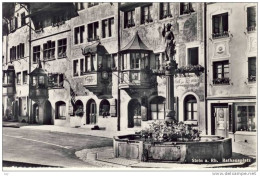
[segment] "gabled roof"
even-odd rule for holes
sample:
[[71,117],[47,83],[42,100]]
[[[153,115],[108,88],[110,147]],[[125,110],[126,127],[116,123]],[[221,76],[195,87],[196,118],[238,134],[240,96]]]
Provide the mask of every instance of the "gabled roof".
[[148,48],[143,42],[140,38],[138,34],[138,32],[136,32],[134,37],[133,38],[126,46],[121,49],[121,51],[132,50],[139,50],[150,51],[152,50]]
[[34,69],[31,73],[28,74],[30,75],[47,75],[47,72],[42,68],[41,61],[39,61],[39,63],[38,67]]

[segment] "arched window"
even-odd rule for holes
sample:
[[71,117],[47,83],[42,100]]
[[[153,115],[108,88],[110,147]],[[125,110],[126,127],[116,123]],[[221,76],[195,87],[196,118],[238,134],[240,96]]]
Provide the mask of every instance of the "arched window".
[[160,97],[156,97],[151,100],[150,104],[151,120],[163,120],[165,117],[165,99],[166,98],[158,96]]
[[109,116],[110,108],[110,104],[108,100],[105,99],[101,101],[100,104],[99,115],[105,117],[105,116]]
[[56,119],[66,119],[66,103],[62,101],[59,101],[55,103],[55,115]]
[[185,97],[184,102],[185,120],[196,120],[198,119],[197,114],[197,102],[196,98],[192,95],[189,95]]
[[81,100],[77,100],[75,103],[74,108],[74,112],[76,116],[78,116],[82,117],[84,113],[83,110],[83,104]]

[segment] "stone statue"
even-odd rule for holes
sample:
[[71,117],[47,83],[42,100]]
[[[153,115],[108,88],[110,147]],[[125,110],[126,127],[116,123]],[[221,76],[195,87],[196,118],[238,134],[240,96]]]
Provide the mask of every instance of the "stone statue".
[[164,25],[163,32],[162,30],[162,35],[165,39],[165,49],[166,61],[174,60],[173,59],[173,57],[175,53],[175,43],[176,43],[174,39],[175,39],[174,36],[173,32],[170,30],[172,26],[169,22],[165,27],[165,23]]

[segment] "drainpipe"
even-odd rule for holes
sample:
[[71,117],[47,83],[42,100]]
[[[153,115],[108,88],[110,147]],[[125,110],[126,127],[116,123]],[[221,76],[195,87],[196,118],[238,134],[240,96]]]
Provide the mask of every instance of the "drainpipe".
[[118,2],[117,12],[118,18],[117,25],[118,23],[117,32],[117,38],[118,46],[117,44],[118,50],[118,54],[117,52],[118,60],[118,64],[117,68],[118,72],[117,71],[118,77],[117,75],[118,80],[117,84],[118,88],[117,86],[118,89],[117,94],[118,92],[117,99],[117,117],[118,115],[117,124],[117,131],[120,131],[120,124],[121,120],[120,117],[121,119],[120,104],[121,104],[120,101],[121,97],[120,96],[120,91],[119,87],[120,79],[120,11],[119,6],[120,8],[120,2]]
[[[29,45],[29,54],[28,69],[28,74],[31,73],[31,17],[29,17],[29,41],[28,39]],[[28,97],[28,101],[29,99],[28,104],[29,104],[28,107],[28,121],[29,123],[33,123],[32,114],[32,101],[29,97],[29,94]],[[28,3],[28,15],[32,14],[31,13],[30,3]],[[30,95],[30,90],[31,80],[29,77],[29,93]]]
[[205,68],[204,79],[205,83],[204,88],[205,107],[205,121],[206,135],[208,135],[208,116],[207,114],[208,110],[207,112],[208,107],[207,102],[207,4],[208,3],[204,2],[204,64]]

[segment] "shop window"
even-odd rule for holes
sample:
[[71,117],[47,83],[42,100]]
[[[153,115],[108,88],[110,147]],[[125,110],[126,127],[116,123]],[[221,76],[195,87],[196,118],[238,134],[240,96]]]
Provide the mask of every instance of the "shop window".
[[214,62],[213,65],[213,84],[229,84],[230,81],[229,76],[229,65],[228,61],[221,61],[219,62]]
[[60,73],[50,73],[52,74],[48,74],[49,82],[48,81],[49,87],[54,88],[63,88],[64,78],[64,74]]
[[198,120],[197,113],[197,102],[196,98],[192,95],[187,95],[189,96],[185,97],[184,102],[184,108],[185,114],[184,112],[185,118],[185,120]]
[[193,12],[195,12],[193,8],[193,7],[192,3],[188,2],[183,2],[185,3],[180,3],[180,15],[189,14]]
[[21,72],[18,72],[17,75],[17,84],[19,84],[20,86],[21,82]]
[[142,7],[141,10],[141,23],[143,24],[153,22],[152,15],[153,7],[152,3],[151,5]]
[[100,106],[99,115],[105,117],[111,115],[109,114],[110,110],[110,104],[108,100],[105,99],[101,101]]
[[60,101],[56,103],[56,119],[60,119],[65,120],[66,118],[66,103],[62,101]]
[[79,60],[74,60],[73,63],[73,76],[79,76],[78,69],[79,65],[77,64],[79,64],[78,61]]
[[62,58],[67,57],[66,53],[67,49],[67,39],[66,38],[64,39],[58,40],[58,58]]
[[26,97],[21,97],[23,98],[19,98],[19,116],[26,116],[27,110],[26,106],[27,108],[27,104]]
[[98,22],[93,22],[95,23],[88,24],[88,42],[95,41],[99,39],[98,32],[99,25]]
[[237,113],[236,111],[237,117],[237,131],[256,131],[256,125],[255,110],[255,106],[237,106]]
[[247,10],[247,31],[255,31],[256,29],[256,7],[254,6],[252,7],[248,7]]
[[150,106],[151,120],[164,120],[165,118],[165,98],[163,97],[155,97],[152,101],[151,99]]
[[50,60],[55,59],[55,41],[48,41],[48,42],[43,44],[43,59],[46,60]]
[[23,71],[23,84],[27,84],[28,78],[28,72],[27,71]]
[[251,82],[255,82],[256,80],[256,57],[249,57],[248,60],[248,81]]
[[85,58],[85,72],[97,71],[97,60],[96,55],[87,55]]
[[199,57],[198,53],[199,49],[200,48],[196,47],[194,48],[188,48],[188,65],[198,65],[198,61]]
[[82,42],[84,41],[83,37],[85,30],[85,26],[84,25],[79,27],[74,28],[74,44],[84,43]]
[[125,12],[124,15],[124,20],[125,28],[127,28],[135,26],[135,9],[133,9],[133,10]]
[[214,38],[218,38],[227,37],[229,36],[228,29],[229,29],[228,24],[229,26],[228,19],[228,13],[224,13],[222,14],[214,15],[212,20],[213,22],[212,26],[213,25],[212,29],[213,29],[212,33],[212,37]]
[[75,3],[75,8],[76,6],[77,11],[83,10],[84,8],[84,3],[80,2],[81,3]]
[[17,48],[17,58],[20,59],[18,58],[23,58],[24,56],[24,43],[20,43],[16,48]]
[[114,30],[114,18],[108,18],[110,19],[103,20],[102,23],[102,36],[103,38],[112,37]]
[[33,47],[33,63],[37,63],[40,58],[40,46],[37,46]]
[[95,2],[89,2],[88,4],[88,8],[99,5],[99,3]]
[[172,17],[172,15],[170,9],[170,3],[166,2],[162,3],[160,3],[160,19],[164,19],[168,17]]
[[26,23],[25,17],[25,13],[24,11],[21,15],[21,26],[24,26]]

